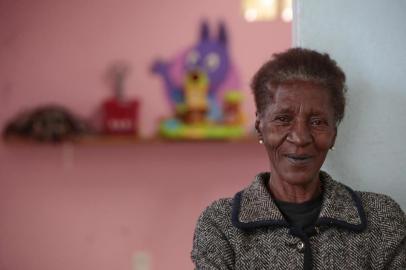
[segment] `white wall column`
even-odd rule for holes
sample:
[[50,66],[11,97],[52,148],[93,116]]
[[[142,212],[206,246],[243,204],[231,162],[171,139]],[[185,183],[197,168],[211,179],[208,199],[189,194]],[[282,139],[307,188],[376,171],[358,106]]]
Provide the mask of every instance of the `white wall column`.
[[298,0],[294,2],[293,45],[310,48],[329,53],[345,71],[348,81],[348,103],[345,118],[339,129],[335,152],[330,153],[324,168],[338,180],[356,189],[384,193],[392,196],[406,211],[406,49],[406,29],[405,25],[406,1],[402,0],[383,1],[379,0],[364,0],[360,1],[344,0]]

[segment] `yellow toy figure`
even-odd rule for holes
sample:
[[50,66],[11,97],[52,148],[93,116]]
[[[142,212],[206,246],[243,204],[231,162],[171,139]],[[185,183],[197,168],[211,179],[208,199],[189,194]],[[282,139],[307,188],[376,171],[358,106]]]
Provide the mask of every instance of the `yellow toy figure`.
[[224,95],[223,106],[223,123],[227,125],[236,125],[234,126],[242,125],[244,122],[244,115],[242,111],[241,105],[243,98],[242,93],[239,91],[229,91]]
[[209,105],[208,98],[209,82],[206,74],[198,71],[189,74],[186,78],[184,86],[185,107],[186,111],[185,120],[187,123],[192,124],[205,123]]

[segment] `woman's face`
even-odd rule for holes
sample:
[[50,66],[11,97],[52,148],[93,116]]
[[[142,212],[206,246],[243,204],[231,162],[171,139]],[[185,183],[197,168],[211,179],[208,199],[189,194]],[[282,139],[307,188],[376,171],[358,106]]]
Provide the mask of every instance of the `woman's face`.
[[321,167],[330,148],[334,145],[336,134],[336,129],[334,115],[334,110],[330,100],[329,91],[314,83],[306,82],[294,82],[279,85],[273,93],[273,101],[262,114],[257,116],[256,127],[262,136],[269,158],[272,175],[272,181],[276,180],[283,181],[295,185],[305,185],[318,179],[318,174]]

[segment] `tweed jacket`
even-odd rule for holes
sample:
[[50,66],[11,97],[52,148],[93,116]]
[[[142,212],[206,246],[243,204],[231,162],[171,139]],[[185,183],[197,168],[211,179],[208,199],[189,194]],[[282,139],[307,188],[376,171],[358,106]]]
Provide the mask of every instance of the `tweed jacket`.
[[289,269],[331,269],[344,270],[355,269],[359,270],[368,269],[374,270],[385,269],[406,269],[406,216],[397,203],[388,196],[366,192],[355,192],[348,187],[334,180],[326,172],[320,172],[323,194],[322,206],[313,235],[307,235],[299,229],[290,227],[275,204],[266,186],[270,173],[260,173],[250,186],[236,194],[234,198],[221,199],[211,204],[201,215],[196,226],[193,244],[192,258],[198,270],[221,269],[276,269],[280,270]]

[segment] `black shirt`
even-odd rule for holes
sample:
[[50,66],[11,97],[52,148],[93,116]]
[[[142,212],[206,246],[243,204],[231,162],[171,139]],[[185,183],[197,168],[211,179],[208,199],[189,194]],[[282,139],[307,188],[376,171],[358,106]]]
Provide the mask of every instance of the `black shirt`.
[[308,234],[312,234],[314,230],[314,226],[318,218],[321,209],[322,203],[322,193],[316,198],[311,200],[303,203],[294,203],[276,200],[275,202],[279,209],[290,224],[301,229]]

